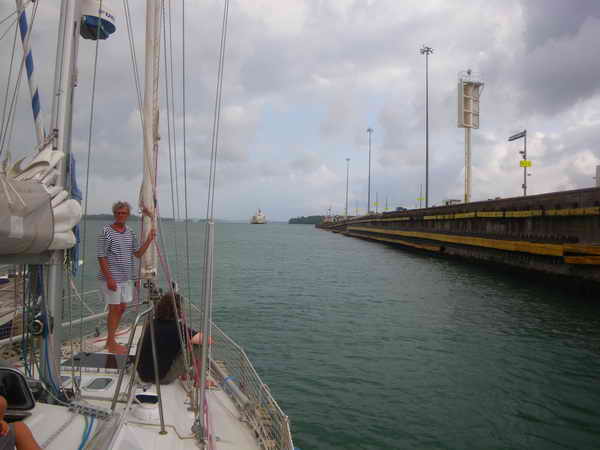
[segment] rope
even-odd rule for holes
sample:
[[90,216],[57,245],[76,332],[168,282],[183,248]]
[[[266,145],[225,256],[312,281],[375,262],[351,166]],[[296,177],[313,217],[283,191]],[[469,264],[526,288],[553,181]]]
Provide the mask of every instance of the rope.
[[43,449],[47,448],[65,429],[71,424],[77,415],[78,414],[74,413],[63,423],[63,425],[59,428],[43,442],[40,446]]
[[[157,254],[162,267],[170,289],[174,308],[177,317],[181,317],[181,323],[178,319],[176,322],[178,330],[180,341],[183,345],[182,350],[184,353],[184,359],[186,368],[195,362],[193,356],[192,346],[189,334],[187,331],[189,328],[187,325],[188,321],[183,308],[179,311],[176,304],[175,295],[176,295],[172,281],[168,260],[167,256],[160,251],[160,246],[157,245]],[[164,243],[162,240],[162,233],[158,233],[161,238],[161,243],[164,247]],[[196,369],[194,373],[196,380],[198,377],[198,373]],[[184,326],[186,330],[185,334],[183,330]],[[193,368],[196,368],[195,363]]]
[[89,421],[89,419],[87,415],[83,417],[85,421],[84,428],[80,445],[79,444],[78,450],[82,449],[83,445],[85,444],[87,431],[88,431]]

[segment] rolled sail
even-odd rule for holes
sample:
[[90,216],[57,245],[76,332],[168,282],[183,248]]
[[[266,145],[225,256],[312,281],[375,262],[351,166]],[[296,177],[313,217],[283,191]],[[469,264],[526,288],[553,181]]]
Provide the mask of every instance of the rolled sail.
[[75,246],[76,240],[72,229],[80,222],[82,214],[80,203],[72,198],[63,187],[54,185],[55,179],[55,167],[64,157],[64,153],[52,150],[49,145],[33,157],[29,163],[22,168],[23,159],[10,166],[6,160],[4,165],[5,171],[0,173],[0,255],[40,254],[48,250],[67,249]]

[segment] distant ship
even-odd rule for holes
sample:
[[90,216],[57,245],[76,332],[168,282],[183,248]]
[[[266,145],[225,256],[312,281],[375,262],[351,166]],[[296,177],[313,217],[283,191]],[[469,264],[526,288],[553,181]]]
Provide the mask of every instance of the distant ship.
[[260,209],[258,209],[255,215],[253,215],[250,221],[251,224],[265,224],[267,223],[266,216],[262,213]]

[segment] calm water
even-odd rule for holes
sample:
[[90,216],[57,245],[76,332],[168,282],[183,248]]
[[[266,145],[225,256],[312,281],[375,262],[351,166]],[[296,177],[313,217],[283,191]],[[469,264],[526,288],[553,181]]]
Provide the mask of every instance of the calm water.
[[[302,449],[600,449],[600,299],[577,297],[516,275],[498,274],[481,267],[407,252],[390,247],[320,231],[308,225],[277,225],[218,224],[216,228],[216,280],[215,321],[234,339],[243,346],[284,411],[290,416],[295,444]],[[202,225],[189,225],[193,276],[200,278]],[[172,235],[165,239],[169,257],[175,267],[175,247]],[[182,224],[179,228],[178,260],[184,262]],[[94,235],[100,224],[89,221],[88,236]]]

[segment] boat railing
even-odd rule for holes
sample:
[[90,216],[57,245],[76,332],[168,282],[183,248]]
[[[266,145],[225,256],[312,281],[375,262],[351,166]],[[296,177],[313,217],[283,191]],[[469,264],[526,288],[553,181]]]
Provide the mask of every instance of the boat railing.
[[268,387],[260,378],[243,349],[237,344],[216,325],[211,322],[211,335],[212,339],[211,352],[211,371],[214,378],[222,385],[224,390],[238,406],[244,418],[253,430],[258,438],[262,449],[269,450],[294,450],[288,417],[283,412],[273,397]]

